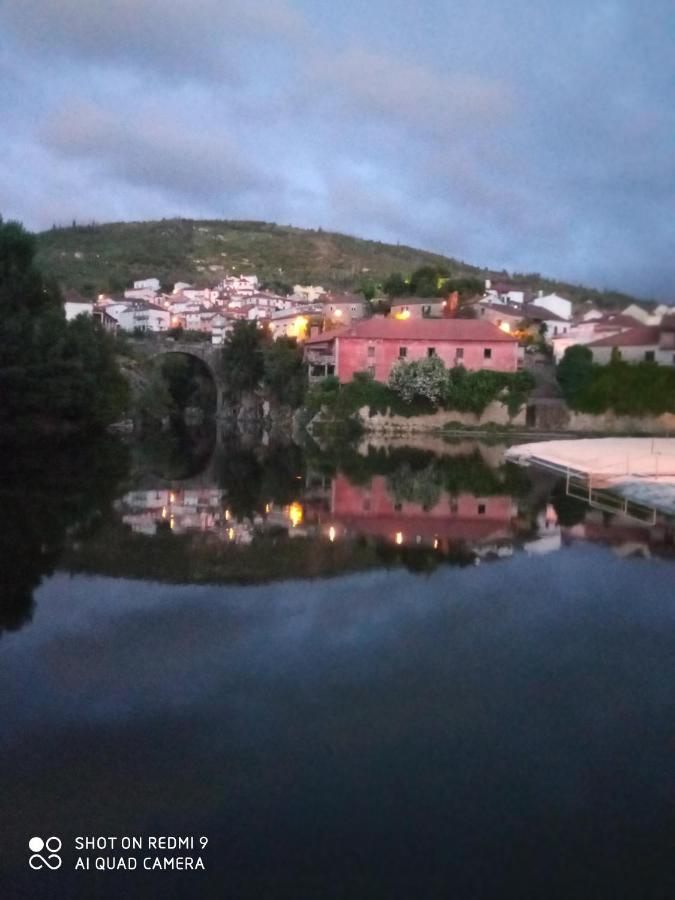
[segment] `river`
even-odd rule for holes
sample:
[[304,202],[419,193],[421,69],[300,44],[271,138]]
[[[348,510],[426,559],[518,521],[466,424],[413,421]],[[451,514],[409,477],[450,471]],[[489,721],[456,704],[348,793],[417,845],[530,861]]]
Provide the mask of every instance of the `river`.
[[[672,520],[646,507],[625,513],[599,498],[590,506],[552,476],[505,463],[503,443],[429,438],[412,447],[398,444],[322,447],[211,445],[207,436],[142,447],[115,444],[3,455],[2,604],[0,608],[0,812],[2,897],[97,898],[484,898],[668,898],[675,892],[675,555]],[[30,867],[29,839],[55,836],[61,844],[59,869]],[[202,859],[203,871],[147,870],[144,859],[180,857]],[[150,851],[152,836],[192,837],[194,849]],[[78,837],[117,838],[103,850],[79,851]],[[96,859],[127,862],[124,869],[96,871]],[[140,848],[121,850],[122,837],[137,838]]]

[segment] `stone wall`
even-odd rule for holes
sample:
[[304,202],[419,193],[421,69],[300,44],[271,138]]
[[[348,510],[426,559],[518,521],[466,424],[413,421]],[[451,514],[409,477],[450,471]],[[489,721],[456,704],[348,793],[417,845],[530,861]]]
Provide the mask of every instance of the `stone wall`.
[[514,417],[510,417],[506,406],[498,402],[492,402],[486,408],[482,415],[442,410],[432,414],[409,417],[376,413],[371,416],[369,406],[359,410],[359,417],[366,431],[379,432],[419,432],[440,430],[454,422],[464,427],[478,428],[497,425],[506,426],[525,426],[526,411],[524,406]]
[[658,416],[637,417],[633,416],[618,416],[610,412],[600,415],[595,415],[570,411],[566,430],[573,431],[618,434],[640,434],[675,435],[675,414],[668,413]]

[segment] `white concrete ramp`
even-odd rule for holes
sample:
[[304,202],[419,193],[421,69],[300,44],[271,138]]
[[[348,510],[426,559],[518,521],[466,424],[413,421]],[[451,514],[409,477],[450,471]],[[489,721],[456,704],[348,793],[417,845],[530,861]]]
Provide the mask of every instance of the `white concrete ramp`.
[[546,441],[513,446],[506,453],[506,458],[523,465],[537,465],[555,470],[565,474],[570,473],[592,478],[595,483],[617,484],[627,480],[646,479],[652,481],[675,482],[675,438],[612,438],[604,438]]

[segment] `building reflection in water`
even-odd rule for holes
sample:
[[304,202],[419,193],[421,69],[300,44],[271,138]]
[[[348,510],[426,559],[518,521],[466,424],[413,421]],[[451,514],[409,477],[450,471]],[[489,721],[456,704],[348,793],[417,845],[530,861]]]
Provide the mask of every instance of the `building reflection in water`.
[[[129,491],[116,504],[123,521],[135,532],[149,536],[167,529],[176,534],[203,534],[220,543],[247,545],[263,534],[283,534],[291,538],[308,538],[333,543],[361,540],[403,550],[416,548],[437,551],[440,556],[450,555],[460,548],[471,553],[476,560],[506,558],[518,547],[531,556],[553,552],[576,540],[599,542],[613,546],[619,555],[672,555],[673,525],[663,519],[654,525],[641,524],[619,514],[610,516],[576,501],[574,517],[570,519],[569,497],[561,504],[550,479],[517,494],[495,490],[494,474],[504,469],[495,463],[502,457],[489,448],[496,460],[481,458],[493,478],[491,493],[482,494],[462,489],[448,490],[436,484],[426,497],[400,497],[396,485],[406,481],[391,472],[355,479],[341,471],[329,476],[310,471],[297,484],[297,497],[288,503],[264,502],[247,516],[234,514],[228,504],[228,486],[183,487],[176,483],[165,489]],[[457,457],[434,458],[434,475],[457,466]],[[412,481],[417,473],[406,470]]]

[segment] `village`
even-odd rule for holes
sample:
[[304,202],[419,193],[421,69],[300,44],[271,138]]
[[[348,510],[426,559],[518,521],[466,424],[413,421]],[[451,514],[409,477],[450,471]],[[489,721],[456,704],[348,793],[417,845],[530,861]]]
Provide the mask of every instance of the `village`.
[[560,363],[567,349],[580,344],[589,348],[594,363],[606,364],[618,353],[627,362],[651,361],[662,366],[675,366],[675,313],[664,303],[650,310],[634,303],[619,311],[600,309],[589,301],[577,306],[561,295],[530,290],[527,286],[486,281],[483,293],[460,301],[456,291],[444,297],[393,297],[375,311],[371,302],[359,294],[331,292],[318,285],[295,285],[288,296],[263,289],[256,275],[231,275],[211,287],[199,288],[184,282],[175,283],[170,293],[162,291],[159,278],[139,279],[121,295],[100,294],[94,303],[69,290],[64,297],[67,320],[84,314],[93,316],[105,330],[140,336],[159,335],[222,345],[237,322],[255,322],[260,329],[267,329],[273,339],[292,338],[303,344],[311,381],[335,374],[341,382],[349,381],[357,371],[368,371],[377,381],[386,381],[395,362],[437,356],[448,366],[461,365],[470,370],[516,371],[527,363],[527,355],[542,350],[551,362]]

